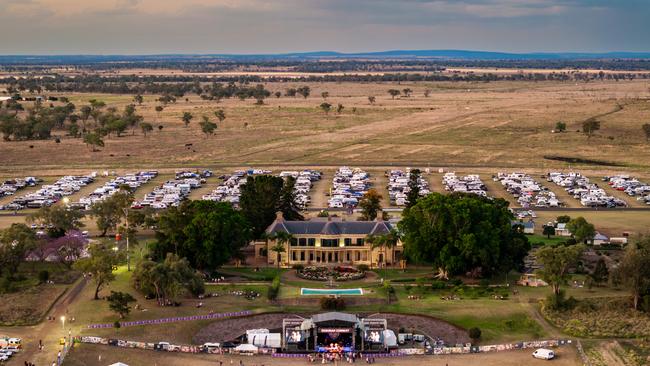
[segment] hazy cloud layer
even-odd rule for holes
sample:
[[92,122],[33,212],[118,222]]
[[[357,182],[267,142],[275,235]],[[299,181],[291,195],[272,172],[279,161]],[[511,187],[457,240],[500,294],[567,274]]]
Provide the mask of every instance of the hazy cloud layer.
[[467,49],[517,52],[538,51],[650,51],[650,0],[340,0],[5,0],[0,0],[0,30],[4,36],[0,42],[0,54],[61,54],[82,53],[105,54],[189,53],[265,53],[326,50],[349,52],[395,49]]

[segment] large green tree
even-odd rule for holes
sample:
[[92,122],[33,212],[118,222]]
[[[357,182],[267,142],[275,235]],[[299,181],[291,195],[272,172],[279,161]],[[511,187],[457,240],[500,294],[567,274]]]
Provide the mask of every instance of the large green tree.
[[41,208],[36,212],[27,217],[27,222],[36,222],[48,227],[48,235],[55,238],[63,236],[67,231],[80,228],[85,226],[81,220],[83,219],[84,215],[80,210],[73,209],[63,206],[56,205],[52,206],[45,206]]
[[144,260],[137,265],[132,278],[133,285],[136,289],[149,296],[154,296],[157,300],[160,306],[176,303],[182,295],[188,292],[195,296],[201,295],[205,292],[204,281],[198,272],[192,268],[188,260],[184,258],[179,258],[176,254],[168,253],[162,261],[157,262],[149,260]]
[[382,197],[373,187],[365,193],[359,202],[359,207],[361,210],[361,215],[360,219],[364,221],[368,221],[375,220],[382,209],[381,204]]
[[173,207],[159,217],[156,234],[157,242],[153,244],[151,248],[154,259],[159,260],[165,259],[169,252],[187,259],[192,267],[205,270],[212,270],[224,264],[234,257],[238,256],[241,248],[248,244],[251,237],[248,223],[242,214],[227,203],[220,203],[209,201],[188,201],[177,207]]
[[8,278],[12,278],[16,273],[21,262],[23,262],[28,252],[36,247],[37,238],[33,230],[24,224],[13,223],[10,227],[0,231],[0,275],[6,274]]
[[645,236],[629,244],[626,248],[617,273],[623,284],[630,292],[632,296],[634,309],[638,309],[639,301],[642,296],[650,293],[650,236]]
[[252,233],[254,238],[260,238],[268,226],[274,221],[278,207],[284,182],[282,178],[269,175],[248,176],[246,182],[241,188],[240,207],[242,212],[252,227]]
[[490,199],[471,194],[455,193],[447,195],[433,193],[421,199],[412,207],[404,212],[403,219],[399,224],[406,255],[415,262],[428,263],[451,274],[464,273],[470,271],[479,271],[483,276],[508,271],[521,266],[524,257],[528,252],[530,245],[525,235],[513,228],[511,223],[514,217],[508,208],[508,202],[502,199]]
[[285,219],[290,220],[304,220],[304,216],[300,213],[300,209],[296,201],[296,196],[294,191],[296,179],[290,176],[285,179],[285,180],[282,188],[280,194],[277,211],[281,211]]
[[91,274],[93,280],[95,284],[94,299],[99,300],[99,293],[103,287],[114,280],[115,276],[113,270],[123,258],[122,253],[116,250],[107,243],[100,242],[89,246],[88,249],[89,257],[80,259],[72,266],[76,269],[82,272]]
[[596,232],[594,225],[590,223],[583,217],[579,217],[570,220],[567,224],[567,229],[570,231],[576,242],[583,243],[593,240]]
[[128,293],[111,291],[111,294],[106,298],[109,303],[109,307],[111,310],[119,315],[122,320],[130,313],[130,308],[129,303],[136,301],[134,297]]
[[90,211],[91,216],[95,218],[97,227],[101,232],[101,236],[105,236],[108,231],[111,230],[116,231],[118,225],[124,217],[125,213],[125,209],[129,208],[133,201],[133,195],[128,189],[121,189],[120,190],[108,198],[92,205]]
[[415,205],[420,196],[420,191],[419,180],[421,176],[421,171],[418,169],[414,169],[410,171],[408,186],[410,191],[407,194],[407,198],[408,202],[406,207],[409,208]]
[[560,295],[561,285],[566,284],[570,276],[569,270],[576,266],[585,248],[581,243],[576,245],[564,246],[565,245],[553,246],[549,245],[539,249],[536,253],[537,258],[542,267],[538,272],[543,280],[549,283],[552,287],[553,293],[556,297]]

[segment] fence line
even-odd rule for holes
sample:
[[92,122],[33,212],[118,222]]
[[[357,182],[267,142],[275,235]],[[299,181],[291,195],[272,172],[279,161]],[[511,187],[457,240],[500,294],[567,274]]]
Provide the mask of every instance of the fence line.
[[[178,322],[187,321],[204,320],[217,319],[229,317],[236,317],[245,316],[253,314],[253,312],[248,310],[244,311],[223,313],[217,313],[204,315],[200,315],[155,319],[123,322],[119,322],[120,327],[125,327],[142,325],[161,324]],[[103,324],[91,324],[87,326],[89,329],[114,328],[114,323],[105,323]]]
[[577,339],[576,346],[577,349],[584,366],[591,366],[591,363],[589,359],[584,351],[583,347],[579,339],[578,341]]
[[[555,347],[573,344],[572,340],[542,340],[540,341],[533,341],[494,345],[476,346],[467,345],[456,347],[435,347],[430,355],[444,355],[478,353],[496,352],[548,347]],[[171,345],[165,344],[165,348],[159,348],[157,343],[149,342],[139,342],[88,336],[74,338],[77,342],[99,344],[120,347],[188,353],[193,353],[206,352],[202,346],[192,345]],[[425,349],[400,349],[387,353],[372,353],[373,357],[404,357],[412,355],[425,355]],[[272,352],[272,357],[300,358],[307,357],[307,353],[290,353],[274,352],[277,350],[270,348],[260,348],[259,353],[267,354]],[[222,350],[218,350],[213,353],[222,352]]]

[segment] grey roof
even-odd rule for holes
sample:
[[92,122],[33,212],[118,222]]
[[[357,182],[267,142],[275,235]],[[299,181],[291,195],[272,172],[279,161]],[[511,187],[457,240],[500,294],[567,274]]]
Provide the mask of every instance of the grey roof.
[[276,220],[266,230],[267,233],[286,232],[295,235],[343,235],[347,234],[352,235],[372,235],[388,233],[392,227],[391,223],[386,221],[292,221]]
[[517,220],[511,222],[512,226],[519,225],[520,225],[525,228],[533,228],[535,227],[535,223],[532,221],[525,221],[527,222],[521,221],[515,221]]
[[336,312],[328,312],[326,313],[317,314],[312,316],[312,320],[314,323],[318,323],[332,321],[341,321],[353,323],[357,323],[359,318],[355,315],[346,313]]

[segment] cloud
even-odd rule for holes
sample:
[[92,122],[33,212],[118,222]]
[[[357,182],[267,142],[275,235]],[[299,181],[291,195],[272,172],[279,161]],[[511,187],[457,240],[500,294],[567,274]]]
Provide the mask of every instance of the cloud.
[[648,51],[650,8],[645,0],[610,1],[603,0],[264,0],[0,0],[0,32],[13,35],[20,28],[20,37],[5,37],[0,53],[173,53],[178,52],[249,53],[321,50],[360,51],[414,48],[463,48],[511,51],[589,51],[624,50]]

